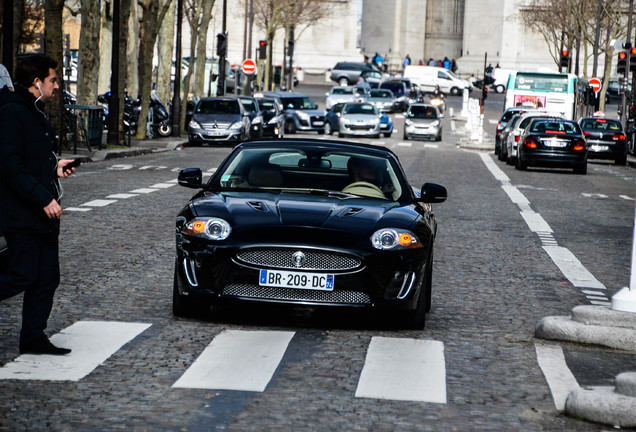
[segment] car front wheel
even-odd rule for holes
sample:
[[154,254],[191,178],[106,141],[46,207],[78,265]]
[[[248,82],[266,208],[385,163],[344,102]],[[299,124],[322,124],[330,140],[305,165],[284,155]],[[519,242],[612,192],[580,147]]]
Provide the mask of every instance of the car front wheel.
[[331,135],[333,134],[333,130],[329,122],[326,122],[324,126],[324,133],[327,135]]

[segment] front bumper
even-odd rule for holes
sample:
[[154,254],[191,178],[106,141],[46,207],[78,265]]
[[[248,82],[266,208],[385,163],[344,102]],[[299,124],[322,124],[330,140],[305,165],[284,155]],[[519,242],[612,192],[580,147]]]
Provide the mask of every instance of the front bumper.
[[325,121],[324,117],[315,116],[311,116],[308,120],[307,118],[295,117],[293,120],[295,123],[297,130],[304,131],[324,131],[324,125]]
[[[345,306],[349,307],[412,310],[416,307],[423,271],[427,258],[426,249],[366,255],[359,255],[350,251],[297,247],[260,246],[224,247],[207,247],[202,243],[184,241],[177,234],[176,282],[180,295],[193,296],[211,304],[227,301],[244,300],[258,302],[328,306]],[[261,269],[269,270],[298,271],[308,275],[334,274],[333,290],[324,290],[261,286],[259,282]],[[297,251],[324,258],[316,261],[323,269],[295,269],[279,265],[265,259],[261,263],[244,257],[273,253],[290,256]],[[338,269],[328,268],[331,262],[342,262],[353,263],[350,268]]]
[[381,123],[373,125],[369,124],[357,124],[353,123],[349,124],[344,124],[341,120],[339,127],[339,132],[344,135],[363,136],[379,136],[379,134],[383,132],[381,129]]
[[243,129],[218,129],[214,130],[194,129],[191,128],[188,135],[189,142],[232,142],[241,141],[244,134]]
[[434,126],[419,126],[411,125],[409,126],[405,126],[405,130],[404,135],[410,138],[436,138],[440,136],[442,132],[442,125]]

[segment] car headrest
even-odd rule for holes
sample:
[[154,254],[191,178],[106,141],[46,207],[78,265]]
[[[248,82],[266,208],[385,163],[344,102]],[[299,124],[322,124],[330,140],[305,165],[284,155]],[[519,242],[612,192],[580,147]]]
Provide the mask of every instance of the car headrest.
[[281,186],[283,183],[282,171],[279,165],[265,163],[261,163],[251,167],[248,178],[248,183],[253,186],[276,187]]
[[0,64],[0,89],[1,89],[6,86],[7,87],[12,91],[14,91],[14,86],[8,71],[4,65]]

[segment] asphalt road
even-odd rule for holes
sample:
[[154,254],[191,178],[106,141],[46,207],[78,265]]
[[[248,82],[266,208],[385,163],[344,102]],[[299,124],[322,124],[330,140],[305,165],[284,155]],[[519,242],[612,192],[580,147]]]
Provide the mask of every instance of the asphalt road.
[[[50,334],[62,341],[74,341],[75,364],[32,363],[10,376],[16,365],[21,298],[0,302],[0,431],[70,430],[89,431],[346,431],[592,431],[610,429],[565,416],[558,412],[548,379],[538,363],[538,347],[557,347],[579,385],[612,385],[615,373],[636,369],[636,354],[533,338],[536,321],[548,315],[566,315],[576,305],[604,302],[629,281],[636,172],[628,167],[592,162],[585,176],[558,169],[532,169],[522,172],[497,161],[492,152],[467,150],[458,144],[466,137],[462,123],[446,116],[442,142],[401,141],[403,118],[393,115],[397,130],[391,138],[359,140],[391,148],[398,155],[413,186],[435,181],[448,187],[449,201],[435,206],[439,227],[435,253],[432,308],[424,331],[402,330],[375,316],[307,308],[258,307],[215,310],[202,320],[175,319],[170,311],[174,265],[174,217],[194,191],[175,185],[178,170],[195,165],[210,173],[230,150],[223,147],[193,148],[82,165],[76,176],[66,179],[61,241],[62,280],[49,324]],[[605,289],[590,294],[581,289],[567,267],[552,260],[545,246],[557,246],[569,251]],[[219,371],[257,386],[239,390],[233,383],[200,388]],[[491,131],[501,112],[501,96],[493,95],[487,101],[484,124]],[[374,387],[373,382],[401,380],[400,371],[411,371],[413,376],[392,390]],[[527,223],[523,211],[510,197],[526,197],[533,222]],[[315,85],[308,92],[324,99],[324,87]],[[63,375],[87,365],[84,376]],[[459,112],[461,98],[450,98],[449,105]],[[536,229],[537,220],[552,231]],[[296,136],[326,139],[312,133]],[[62,377],[42,379],[54,371]]]

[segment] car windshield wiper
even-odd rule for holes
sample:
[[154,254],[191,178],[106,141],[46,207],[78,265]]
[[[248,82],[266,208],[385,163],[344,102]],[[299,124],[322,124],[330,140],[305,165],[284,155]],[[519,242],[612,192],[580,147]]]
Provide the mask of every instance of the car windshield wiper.
[[359,196],[354,194],[339,191],[316,189],[284,189],[280,192],[288,193],[305,194],[312,195],[327,196],[331,196],[341,198],[356,198]]

